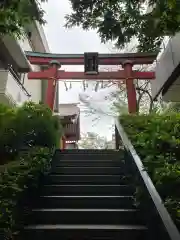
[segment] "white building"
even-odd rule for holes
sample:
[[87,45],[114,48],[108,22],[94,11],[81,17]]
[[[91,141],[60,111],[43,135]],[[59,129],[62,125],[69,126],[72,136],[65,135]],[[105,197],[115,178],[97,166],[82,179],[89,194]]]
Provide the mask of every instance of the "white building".
[[[152,95],[153,99],[157,99],[160,95],[161,96],[163,101],[170,102],[180,102],[180,48],[180,33],[178,33],[174,35],[176,36],[170,37],[164,37],[164,40],[162,44],[162,51],[159,53],[156,64],[155,69],[156,78],[155,81],[151,81],[151,87]],[[152,6],[147,9],[148,12],[152,11]]]
[[162,53],[157,62],[156,68],[155,69],[156,77],[155,81],[153,81],[151,85],[152,89],[152,93],[153,99],[155,99],[160,95],[162,96],[162,100],[169,102],[180,102],[180,33],[177,33],[176,35],[168,40],[165,50]]
[[25,55],[24,51],[49,52],[49,48],[47,42],[42,26],[38,22],[34,22],[34,23],[26,28],[27,36],[20,40],[17,40],[10,36],[6,36],[0,39],[0,93],[0,102],[3,103],[13,105],[20,105],[26,101],[31,100],[37,103],[40,101],[44,101],[45,93],[47,82],[46,80],[28,80],[27,76],[27,72],[31,70],[38,70],[39,66],[31,66]]

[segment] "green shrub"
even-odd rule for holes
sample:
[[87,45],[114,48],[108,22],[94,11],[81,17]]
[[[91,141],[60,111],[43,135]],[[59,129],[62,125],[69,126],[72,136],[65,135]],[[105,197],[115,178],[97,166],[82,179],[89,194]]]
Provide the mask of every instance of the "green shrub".
[[31,102],[27,102],[21,107],[14,109],[9,108],[1,105],[0,108],[0,158],[1,160],[0,165],[10,160],[13,160],[21,149],[33,146],[41,146],[51,148],[56,145],[60,137],[60,133],[62,132],[61,126],[57,117],[52,115],[52,111],[46,106],[42,104],[36,104]]
[[161,115],[154,114],[150,115],[139,115],[141,116],[131,115],[121,116],[120,121],[124,127],[137,152],[141,158],[145,167],[150,175],[156,187],[164,202],[176,223],[180,229],[180,190],[179,192],[180,184],[180,114],[172,113],[171,114]]
[[26,199],[29,192],[32,193],[38,188],[40,178],[44,173],[49,168],[53,150],[59,142],[62,130],[58,117],[52,115],[52,111],[46,106],[42,104],[36,104],[31,102],[27,102],[22,107],[14,108],[7,107],[3,105],[0,105],[0,238],[5,239],[11,239],[14,232],[20,229],[23,218],[24,207],[26,207],[24,200]]
[[49,169],[52,156],[52,151],[47,148],[38,148],[32,148],[27,154],[18,156],[17,160],[14,161],[0,167],[0,236],[4,238],[1,239],[11,239],[14,232],[21,228],[21,217],[23,214],[23,206],[19,205],[28,189],[34,189],[38,187],[39,179],[42,174]]
[[11,156],[12,154],[12,148],[11,146],[12,138],[16,137],[15,136],[15,132],[13,128],[11,127],[13,126],[16,115],[15,110],[7,107],[3,105],[0,105],[0,164],[2,164],[8,160],[10,154]]
[[17,109],[16,117],[15,126],[14,126],[17,133],[18,142],[16,141],[15,140],[15,145],[17,149],[18,149],[25,145],[26,146],[43,146],[50,147],[50,148],[56,144],[57,133],[59,132],[58,126],[56,121],[56,117],[52,116],[52,112],[49,108],[44,105],[40,104],[35,104],[31,102],[27,102],[29,103],[25,103],[22,107]]

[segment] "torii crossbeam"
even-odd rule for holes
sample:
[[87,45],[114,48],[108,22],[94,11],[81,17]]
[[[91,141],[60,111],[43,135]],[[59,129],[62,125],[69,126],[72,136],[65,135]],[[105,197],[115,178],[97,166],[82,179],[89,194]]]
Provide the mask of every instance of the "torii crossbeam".
[[143,64],[152,64],[157,57],[157,53],[135,53],[113,54],[98,54],[98,65],[121,65],[125,69],[114,72],[99,72],[96,74],[90,75],[86,73],[82,72],[66,72],[59,69],[61,65],[85,65],[84,54],[56,54],[44,53],[26,52],[26,56],[27,56],[31,64],[42,66],[46,66],[49,68],[47,70],[36,72],[31,72],[27,75],[29,79],[42,79],[49,80],[48,85],[46,97],[46,102],[53,111],[55,98],[56,82],[59,80],[69,80],[67,79],[76,80],[81,80],[85,79],[90,80],[106,80],[125,81],[127,89],[128,105],[129,113],[136,113],[137,109],[136,92],[133,80],[136,79],[147,79],[151,80],[155,79],[155,72],[147,72],[133,71],[133,66]]

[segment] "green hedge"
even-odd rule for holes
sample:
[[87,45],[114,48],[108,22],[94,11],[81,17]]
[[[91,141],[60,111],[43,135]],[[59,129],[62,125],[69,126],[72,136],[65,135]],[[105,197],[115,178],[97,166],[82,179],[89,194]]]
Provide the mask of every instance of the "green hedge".
[[14,159],[17,156],[18,152],[25,148],[33,146],[41,146],[51,148],[56,145],[59,141],[62,130],[61,126],[57,117],[52,115],[52,111],[46,106],[42,104],[36,104],[31,102],[27,102],[21,107],[15,108],[5,107],[4,105],[0,105],[0,164],[3,164]]
[[180,165],[180,114],[173,113],[168,115],[159,115],[155,114],[149,115],[139,115],[141,116],[131,115],[121,116],[120,121],[124,127],[137,152],[141,158],[145,167],[150,175],[156,187],[169,211],[177,225],[180,229]]
[[24,213],[24,207],[26,206],[20,204],[27,193],[30,189],[35,189],[38,185],[40,177],[48,170],[50,166],[50,162],[52,158],[52,151],[48,148],[37,147],[30,149],[28,153],[22,155],[20,154],[16,160],[7,164],[0,166],[0,239],[12,239],[13,234],[19,230],[23,226],[22,217]]
[[62,130],[58,117],[52,115],[52,111],[46,106],[42,104],[36,104],[31,102],[27,102],[23,106],[16,108],[11,108],[0,104],[0,239],[12,239],[13,233],[19,230],[23,225],[24,207],[26,207],[26,203],[25,199],[28,199],[28,194],[34,192],[38,187],[40,178],[44,173],[49,168],[53,150],[59,142]]

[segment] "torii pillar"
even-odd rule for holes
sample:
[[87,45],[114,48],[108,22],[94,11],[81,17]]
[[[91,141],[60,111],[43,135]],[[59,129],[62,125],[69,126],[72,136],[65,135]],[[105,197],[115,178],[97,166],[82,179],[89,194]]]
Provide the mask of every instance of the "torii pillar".
[[127,91],[128,105],[128,109],[130,114],[134,114],[137,113],[137,104],[136,91],[134,83],[134,78],[131,76],[133,76],[132,71],[133,73],[132,67],[133,69],[133,62],[128,60],[124,62],[123,65],[126,76],[126,87]]
[[[52,73],[52,77],[48,80],[48,83],[46,95],[46,99],[45,101],[46,103],[52,111],[54,110],[54,106],[56,93],[56,89],[58,77],[58,70],[61,66],[59,62],[55,60],[54,60],[50,62],[50,69]],[[53,78],[53,82],[52,80]]]
[[[54,106],[56,95],[56,90],[58,78],[58,70],[61,66],[61,65],[58,61],[54,60],[50,62],[50,66],[52,66],[49,68],[52,74],[52,76],[53,77],[49,78],[48,83],[46,95],[46,103],[53,112],[54,110]],[[60,147],[61,149],[65,149],[66,147],[66,140],[65,136],[62,136],[62,143]]]

